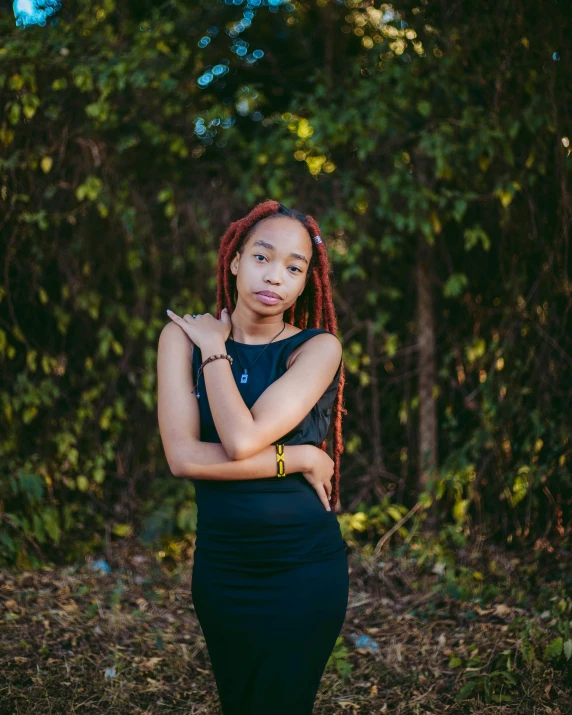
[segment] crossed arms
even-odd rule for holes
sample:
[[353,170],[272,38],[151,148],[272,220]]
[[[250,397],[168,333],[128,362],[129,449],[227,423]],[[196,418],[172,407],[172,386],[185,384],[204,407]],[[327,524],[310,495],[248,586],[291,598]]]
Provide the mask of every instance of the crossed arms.
[[[221,443],[200,442],[200,416],[197,400],[192,391],[194,387],[191,364],[193,346],[185,332],[176,323],[169,323],[162,329],[158,350],[158,413],[159,427],[166,458],[173,475],[201,479],[247,479],[272,477],[276,472],[275,448],[273,443],[300,423],[318,401],[333,379],[342,358],[342,347],[336,336],[328,333],[316,335],[305,342],[286,373],[268,387],[249,410],[246,406],[236,384],[228,360],[216,360],[206,365],[203,373],[212,415]],[[306,471],[311,463],[313,445],[298,445],[285,447],[286,472]],[[224,342],[213,340],[201,348],[203,360],[211,354],[226,352]]]

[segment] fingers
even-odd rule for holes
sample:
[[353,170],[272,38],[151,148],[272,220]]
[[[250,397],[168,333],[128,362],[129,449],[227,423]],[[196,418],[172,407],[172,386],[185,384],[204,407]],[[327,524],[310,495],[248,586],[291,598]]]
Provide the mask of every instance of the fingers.
[[323,484],[322,484],[317,488],[317,492],[320,498],[320,499],[327,511],[331,511],[331,508],[328,501],[328,497],[327,495]]
[[325,489],[329,500],[330,497],[331,498],[332,491],[332,487],[331,482],[332,477],[329,477],[327,481],[324,484]]
[[168,309],[167,308],[167,313],[170,319],[184,330],[185,330],[185,327],[188,323],[189,322],[179,316]]

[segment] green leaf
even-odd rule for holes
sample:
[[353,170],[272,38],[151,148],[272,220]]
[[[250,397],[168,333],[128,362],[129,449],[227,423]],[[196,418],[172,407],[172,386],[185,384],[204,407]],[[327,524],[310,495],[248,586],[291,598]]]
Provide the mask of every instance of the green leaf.
[[477,684],[476,681],[467,681],[462,687],[454,699],[459,700],[464,700],[469,699],[475,688]]
[[50,156],[46,156],[41,159],[40,164],[42,171],[47,174],[51,169],[53,164],[53,160]]
[[197,523],[197,507],[196,503],[188,503],[179,509],[176,518],[177,527],[184,532],[195,532]]
[[463,199],[459,199],[455,201],[454,206],[452,213],[455,220],[460,224],[462,220],[468,207],[467,202]]
[[30,93],[26,93],[22,98],[23,112],[27,119],[31,119],[35,114],[37,109],[40,104],[40,100],[38,96]]
[[544,660],[552,659],[556,659],[562,654],[563,650],[563,637],[557,637],[546,646],[544,652]]
[[75,193],[76,197],[80,202],[87,198],[92,201],[96,200],[100,194],[103,188],[103,184],[102,180],[95,176],[88,176],[84,182],[77,188]]
[[170,188],[165,188],[160,191],[157,195],[157,200],[161,203],[163,203],[167,201],[173,197],[173,190]]
[[432,505],[433,501],[433,495],[429,492],[426,491],[419,494],[418,501],[420,502],[423,509],[428,509]]
[[395,522],[396,522],[400,521],[403,516],[403,515],[397,507],[397,506],[393,505],[389,505],[387,508],[387,512],[392,518]]
[[444,297],[455,297],[461,294],[468,284],[468,280],[466,275],[462,273],[451,274],[446,282],[443,291]]
[[103,122],[108,118],[109,114],[110,107],[108,103],[104,101],[99,101],[86,105],[85,109],[85,113],[91,118],[99,120]]
[[91,69],[85,65],[77,65],[73,71],[73,77],[74,85],[83,92],[90,92],[94,87]]
[[453,507],[452,511],[454,519],[458,523],[462,523],[466,520],[466,516],[469,505],[469,499],[463,499],[457,501]]
[[33,473],[19,472],[16,478],[12,480],[12,489],[14,494],[23,496],[30,504],[37,504],[43,499],[45,490],[45,480],[41,475]]
[[131,525],[127,524],[115,524],[112,528],[112,532],[117,536],[122,538],[131,535],[133,530]]
[[21,105],[17,102],[7,103],[8,111],[8,119],[12,125],[16,125],[19,121],[21,113]]
[[465,249],[468,251],[475,247],[478,243],[480,241],[484,250],[489,251],[492,243],[486,232],[478,225],[477,225],[472,228],[466,228],[463,234],[465,241]]
[[49,536],[56,544],[59,543],[61,533],[60,530],[58,514],[54,507],[47,507],[42,511],[42,515],[45,529]]

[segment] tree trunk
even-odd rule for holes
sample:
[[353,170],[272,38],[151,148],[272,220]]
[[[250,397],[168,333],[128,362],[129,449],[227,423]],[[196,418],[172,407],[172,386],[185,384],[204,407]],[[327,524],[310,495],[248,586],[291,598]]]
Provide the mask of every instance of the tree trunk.
[[436,384],[435,335],[435,322],[431,288],[433,271],[432,260],[433,249],[421,235],[418,242],[417,259],[417,311],[419,343],[418,359],[419,371],[419,432],[418,487],[419,491],[426,490],[431,470],[437,466],[437,417],[435,392]]

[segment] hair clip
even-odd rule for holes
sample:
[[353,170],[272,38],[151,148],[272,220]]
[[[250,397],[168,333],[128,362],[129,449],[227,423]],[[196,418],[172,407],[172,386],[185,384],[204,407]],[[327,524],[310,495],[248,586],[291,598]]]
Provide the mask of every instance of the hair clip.
[[323,242],[320,236],[318,235],[317,235],[313,237],[313,239],[315,242],[315,243],[319,244]]

